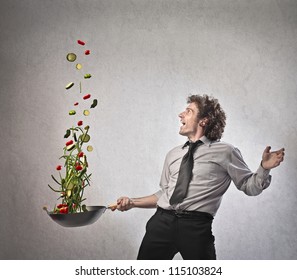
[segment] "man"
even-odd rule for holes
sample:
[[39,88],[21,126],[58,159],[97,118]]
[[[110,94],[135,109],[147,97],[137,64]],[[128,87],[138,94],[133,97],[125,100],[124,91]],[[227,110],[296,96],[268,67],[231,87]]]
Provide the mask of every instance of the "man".
[[188,138],[188,142],[173,149],[167,155],[165,161],[160,183],[161,190],[149,196],[137,198],[122,197],[118,199],[117,210],[124,211],[134,208],[157,208],[156,212],[147,223],[146,232],[139,250],[137,259],[172,259],[178,251],[184,259],[216,259],[214,240],[211,228],[213,219],[220,205],[222,197],[232,180],[238,189],[249,195],[254,196],[259,194],[269,186],[271,180],[270,169],[278,166],[284,160],[284,148],[271,153],[270,147],[266,147],[263,153],[261,164],[256,172],[252,173],[244,161],[238,149],[229,144],[220,141],[224,130],[226,118],[225,114],[217,100],[206,95],[193,95],[188,98],[188,105],[184,112],[179,114],[181,125],[179,133]]

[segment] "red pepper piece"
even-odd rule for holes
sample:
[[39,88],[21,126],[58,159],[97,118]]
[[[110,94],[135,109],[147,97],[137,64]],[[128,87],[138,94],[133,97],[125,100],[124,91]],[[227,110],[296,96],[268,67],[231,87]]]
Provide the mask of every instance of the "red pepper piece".
[[80,103],[77,102],[73,104],[75,105],[73,106],[76,106]]
[[85,42],[80,40],[77,40],[77,43],[81,45],[85,45]]
[[60,204],[56,206],[58,207],[56,208],[60,209],[64,207],[67,207],[67,204]]
[[78,155],[78,157],[83,157],[84,155],[83,151],[82,153],[81,151]]
[[71,141],[66,142],[66,146],[72,145],[73,144],[73,140],[69,140]]
[[90,50],[86,50],[85,53],[85,55],[89,55],[90,54]]
[[60,209],[60,213],[63,214],[68,214],[68,207],[64,207]]
[[83,169],[84,168],[80,165],[78,165],[74,168],[78,171],[79,171]]
[[85,100],[90,98],[91,96],[91,94],[88,94],[84,96],[83,99]]
[[77,125],[79,126],[83,125],[83,121],[78,121]]
[[56,170],[60,171],[62,168],[61,164],[60,166],[59,164],[57,167],[56,165]]

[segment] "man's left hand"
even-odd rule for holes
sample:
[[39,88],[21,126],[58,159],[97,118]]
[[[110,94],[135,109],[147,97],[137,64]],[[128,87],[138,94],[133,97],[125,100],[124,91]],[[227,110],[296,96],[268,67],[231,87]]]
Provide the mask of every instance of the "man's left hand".
[[283,148],[277,151],[272,151],[271,153],[271,147],[269,146],[267,146],[264,151],[262,156],[262,160],[261,164],[264,169],[271,169],[276,167],[280,165],[280,164],[284,159],[284,153],[285,149]]

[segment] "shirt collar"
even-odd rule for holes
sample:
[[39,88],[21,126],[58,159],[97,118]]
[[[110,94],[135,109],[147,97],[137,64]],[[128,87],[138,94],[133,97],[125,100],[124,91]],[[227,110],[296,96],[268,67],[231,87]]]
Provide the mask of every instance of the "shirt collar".
[[205,135],[203,136],[198,140],[200,140],[205,144],[209,146],[210,146],[212,142],[213,141],[209,140]]
[[[211,145],[212,141],[210,140],[204,135],[205,136],[202,136],[199,140],[203,142],[205,144],[209,146]],[[188,141],[182,146],[182,150],[183,149],[187,146],[189,145],[189,141]]]

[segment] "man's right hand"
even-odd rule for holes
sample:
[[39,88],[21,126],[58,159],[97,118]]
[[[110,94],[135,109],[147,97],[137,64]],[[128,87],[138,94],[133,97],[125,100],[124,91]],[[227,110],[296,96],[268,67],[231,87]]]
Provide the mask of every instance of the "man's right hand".
[[117,199],[117,207],[116,209],[120,211],[126,211],[131,209],[135,207],[140,208],[156,208],[158,199],[156,195],[154,194],[149,196],[138,198],[131,198],[124,196]]
[[125,211],[129,210],[135,206],[132,199],[128,197],[120,197],[117,201],[117,210],[121,211]]

